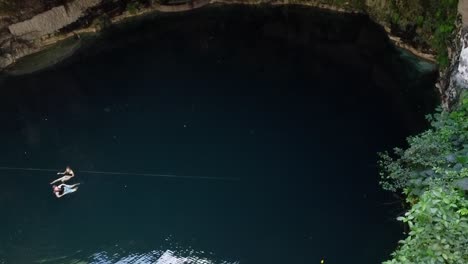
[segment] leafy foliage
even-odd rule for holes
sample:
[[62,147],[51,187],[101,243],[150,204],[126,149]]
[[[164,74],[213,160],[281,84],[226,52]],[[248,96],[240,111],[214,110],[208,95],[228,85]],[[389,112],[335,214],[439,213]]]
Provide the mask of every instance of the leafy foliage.
[[463,99],[461,104],[458,109],[450,113],[444,112],[439,109],[435,115],[427,117],[433,127],[422,134],[408,138],[409,147],[405,150],[395,148],[394,153],[395,159],[387,153],[380,153],[381,183],[384,189],[392,191],[400,191],[407,190],[409,195],[419,196],[429,185],[431,179],[441,178],[452,181],[440,170],[435,170],[436,167],[443,169],[459,171],[464,168],[468,168],[468,99]]
[[142,5],[139,1],[133,1],[135,2],[130,2],[126,5],[126,9],[130,14],[134,15],[138,13],[139,9],[141,9]]
[[401,241],[401,246],[393,255],[393,259],[383,263],[388,264],[403,263],[408,264],[413,263],[417,264],[422,263],[459,263],[461,264],[468,263],[468,238],[467,234],[468,230],[468,200],[463,197],[463,193],[454,189],[453,187],[443,187],[433,183],[432,187],[421,195],[419,200],[404,216],[397,219],[408,224],[410,229],[408,236],[405,240]]
[[381,169],[382,185],[385,190],[400,191],[407,195],[407,201],[413,206],[406,214],[397,219],[409,225],[410,231],[406,240],[400,241],[401,246],[393,255],[393,259],[384,264],[409,263],[468,263],[468,200],[466,195],[468,176],[468,98],[461,97],[459,105],[455,111],[449,113],[438,109],[437,113],[427,117],[431,124],[431,129],[416,136],[408,138],[409,147],[405,150],[396,148],[394,152],[395,159],[387,153],[381,153],[379,162]]
[[428,44],[437,54],[437,60],[441,68],[447,67],[449,62],[447,49],[448,43],[453,38],[457,13],[457,8],[458,0],[391,0],[389,6],[390,8],[389,21],[404,31],[413,29],[418,35],[421,42]]

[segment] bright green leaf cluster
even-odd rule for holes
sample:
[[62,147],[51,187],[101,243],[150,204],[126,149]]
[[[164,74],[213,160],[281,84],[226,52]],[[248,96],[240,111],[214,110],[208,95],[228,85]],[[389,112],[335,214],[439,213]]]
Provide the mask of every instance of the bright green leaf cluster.
[[395,149],[393,158],[387,153],[380,154],[381,182],[384,189],[403,192],[407,196],[407,200],[413,207],[403,216],[396,219],[407,224],[410,230],[407,239],[400,241],[401,245],[397,251],[393,253],[393,259],[384,263],[387,264],[452,263],[457,264],[468,263],[468,201],[467,197],[468,185],[468,101],[467,97],[462,97],[456,110],[449,113],[439,109],[437,113],[427,118],[431,123],[431,129],[421,134],[408,139],[409,148],[405,149]]
[[423,263],[443,263],[464,264],[468,263],[468,200],[464,198],[464,194],[460,191],[452,187],[448,186],[443,187],[435,184],[421,195],[419,200],[403,217],[399,217],[398,220],[407,223],[410,231],[407,238],[400,242],[401,246],[393,255],[393,259],[384,263],[389,264],[401,263],[408,264],[414,263],[416,264]]

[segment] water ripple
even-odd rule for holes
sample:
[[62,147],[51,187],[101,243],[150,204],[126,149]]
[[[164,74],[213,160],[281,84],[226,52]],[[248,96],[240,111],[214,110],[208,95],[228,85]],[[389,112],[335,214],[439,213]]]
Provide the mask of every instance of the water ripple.
[[103,251],[92,255],[89,264],[159,264],[239,264],[239,262],[231,262],[223,260],[214,260],[202,257],[196,255],[204,253],[191,250],[189,254],[182,252],[168,250],[163,251],[155,250],[149,252],[143,253],[136,253],[125,256],[120,256],[116,253],[114,254]]

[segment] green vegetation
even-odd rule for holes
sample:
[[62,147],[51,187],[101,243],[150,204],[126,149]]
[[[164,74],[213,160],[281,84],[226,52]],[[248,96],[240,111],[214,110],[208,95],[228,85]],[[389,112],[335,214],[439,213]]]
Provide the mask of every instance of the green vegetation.
[[438,113],[427,117],[433,127],[419,135],[408,138],[409,147],[405,150],[395,148],[396,160],[386,153],[380,154],[381,158],[379,165],[381,166],[382,185],[386,190],[395,191],[405,191],[411,196],[419,196],[429,185],[433,179],[437,179],[451,181],[453,177],[449,177],[437,171],[441,169],[448,170],[468,167],[468,99],[464,98],[456,110],[449,113],[438,109]]
[[129,13],[133,15],[136,14],[141,7],[141,4],[138,2],[131,2],[127,4],[126,9]]
[[457,8],[458,0],[391,0],[389,7],[390,12],[388,20],[403,31],[412,31],[416,32],[418,36],[416,41],[427,44],[436,52],[438,64],[442,69],[449,65],[447,49],[448,43],[453,37],[455,27],[455,23],[457,15]]
[[146,6],[150,6],[153,4],[153,0],[126,0],[127,2],[126,9],[130,14],[134,15],[139,12],[138,11],[142,9]]
[[462,95],[459,106],[450,113],[440,110],[434,115],[427,117],[431,124],[431,129],[421,134],[408,139],[409,147],[405,150],[396,148],[393,157],[386,153],[380,154],[381,158],[379,164],[381,168],[382,185],[385,190],[404,192],[411,207],[404,216],[397,219],[409,225],[410,232],[405,240],[400,241],[401,245],[399,249],[393,253],[393,259],[384,263],[390,264],[404,263],[468,263],[468,187],[466,183],[468,179],[468,96]]
[[435,185],[420,196],[419,200],[404,216],[398,218],[409,225],[410,231],[407,238],[401,242],[401,247],[393,255],[394,258],[390,261],[385,262],[386,264],[401,263],[449,263],[453,264],[458,263],[463,264],[468,263],[468,225],[466,211],[468,207],[468,201],[461,192],[450,187],[442,187]]
[[96,27],[100,29],[103,29],[110,26],[112,24],[111,19],[107,14],[104,14],[96,18],[92,21],[91,25]]
[[457,16],[457,8],[458,0],[376,0],[372,1],[360,0],[318,0],[319,2],[346,8],[350,8],[365,11],[369,13],[380,22],[391,24],[396,29],[402,32],[406,41],[410,41],[422,48],[431,48],[437,55],[437,61],[441,69],[446,68],[449,64],[447,48],[455,33],[455,23]]
[[10,0],[0,0],[0,15],[5,15],[13,13],[15,10],[16,6],[14,2]]

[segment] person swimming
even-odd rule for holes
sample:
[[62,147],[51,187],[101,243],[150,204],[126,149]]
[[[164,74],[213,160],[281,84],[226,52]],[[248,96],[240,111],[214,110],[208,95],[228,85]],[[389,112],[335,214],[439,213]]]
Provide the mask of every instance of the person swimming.
[[61,184],[57,186],[55,185],[52,186],[54,194],[55,194],[57,198],[61,198],[63,196],[67,194],[72,193],[78,190],[78,188],[77,186],[81,184],[79,183],[71,185]]
[[63,183],[69,180],[75,176],[73,170],[68,166],[66,166],[66,170],[63,172],[58,172],[57,175],[64,175],[64,176],[57,179],[51,182],[50,184],[53,184],[59,181],[61,181]]

